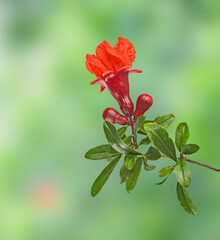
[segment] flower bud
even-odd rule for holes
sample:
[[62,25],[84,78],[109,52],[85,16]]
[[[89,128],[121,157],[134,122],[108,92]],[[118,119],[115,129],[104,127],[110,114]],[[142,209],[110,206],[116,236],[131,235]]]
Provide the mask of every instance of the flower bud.
[[127,125],[129,122],[128,118],[122,115],[116,110],[113,108],[106,108],[103,112],[102,116],[105,121],[108,121],[114,124]]
[[143,94],[139,96],[136,103],[136,109],[133,115],[134,115],[134,120],[135,120],[140,116],[141,116],[151,107],[153,103],[153,99],[150,95],[146,94]]

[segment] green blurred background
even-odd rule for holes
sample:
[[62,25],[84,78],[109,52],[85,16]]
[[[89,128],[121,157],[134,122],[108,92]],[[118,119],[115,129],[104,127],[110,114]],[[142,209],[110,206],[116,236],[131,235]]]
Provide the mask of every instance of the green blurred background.
[[88,149],[106,142],[102,127],[102,111],[107,107],[120,108],[107,90],[100,94],[98,85],[90,86],[90,82],[96,78],[85,69],[85,57],[87,53],[94,54],[96,46],[104,40],[109,41],[113,46],[117,41],[118,36],[126,37],[134,44],[137,54],[133,67],[144,70],[143,74],[135,74],[130,76],[131,95],[134,102],[141,93],[147,93],[153,96],[154,104],[147,114],[149,119],[168,113],[175,113],[176,119],[169,131],[173,137],[176,125],[181,121],[187,121],[191,131],[190,142],[200,144],[201,150],[192,159],[220,168],[220,120],[220,2],[213,0],[153,0],[119,1],[83,0],[79,1],[63,0],[1,0],[0,5],[0,240],[100,240],[125,239],[176,240],[191,239],[195,240],[220,239],[219,223],[220,219],[220,174],[201,167],[190,165],[193,176],[189,191],[199,210],[197,216],[190,216],[182,210],[177,200],[175,189],[176,182],[173,175],[162,187],[153,184],[158,180],[157,171],[170,160],[158,162],[156,172],[142,172],[135,190],[132,194],[127,194],[124,185],[119,184],[119,171],[121,162],[100,193],[95,199],[90,196],[90,188],[93,182],[105,165],[106,161],[88,161],[83,156]]

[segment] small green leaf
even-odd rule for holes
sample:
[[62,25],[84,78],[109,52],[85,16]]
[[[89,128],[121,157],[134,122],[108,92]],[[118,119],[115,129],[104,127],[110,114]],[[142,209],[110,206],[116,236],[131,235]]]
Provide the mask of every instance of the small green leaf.
[[149,164],[146,158],[144,160],[144,170],[146,171],[150,171],[154,170],[156,166],[154,165]]
[[178,182],[177,185],[177,196],[179,201],[181,205],[187,213],[194,215],[198,214],[197,213],[197,207],[196,205],[192,200],[190,196],[184,187],[182,187]]
[[127,180],[130,173],[130,169],[129,171],[125,165],[123,165],[120,170],[120,179],[121,179],[120,183],[123,183]]
[[146,123],[155,122],[159,124],[161,126],[165,128],[168,128],[171,124],[175,118],[176,117],[172,114],[168,114],[166,115],[160,116],[154,119],[154,121],[147,120],[142,123],[140,127],[140,131],[139,129],[138,133],[143,135],[147,135],[144,128],[144,124]]
[[131,148],[124,143],[120,138],[116,130],[116,129],[113,124],[107,121],[105,121],[104,124],[104,131],[107,139],[110,145],[117,151],[126,155],[141,155],[141,154]]
[[154,121],[160,125],[165,128],[168,128],[174,120],[175,118],[176,117],[172,114],[168,114],[166,115],[160,116],[154,119]]
[[176,153],[175,148],[173,142],[165,129],[155,122],[150,122],[152,123],[148,123],[144,124],[144,127],[147,134],[149,138],[160,151],[168,157],[174,160],[176,160]]
[[136,121],[134,125],[134,136],[136,143],[137,141],[137,133],[139,129],[139,128],[143,123],[144,122],[146,117],[144,116],[139,116]]
[[144,131],[140,130],[139,129],[137,133],[141,134],[142,135],[147,135]]
[[171,174],[171,173],[174,169],[174,166],[169,166],[162,168],[158,173],[159,177],[164,177]]
[[162,181],[154,183],[157,185],[160,185],[164,183],[167,179],[169,176],[169,174],[167,177],[162,180]]
[[125,144],[129,146],[131,144],[132,140],[132,135],[130,136],[128,136],[123,139],[123,141]]
[[106,182],[114,169],[120,158],[121,157],[116,157],[112,162],[108,164],[106,168],[104,168],[104,169],[95,181],[92,186],[91,190],[91,194],[93,197],[97,195],[102,188],[103,186]]
[[159,174],[158,172],[159,177],[165,177],[163,180],[157,183],[154,184],[159,185],[160,185],[164,183],[170,175],[172,172],[174,168],[174,166],[169,166],[162,168],[159,172]]
[[132,192],[134,189],[137,182],[138,178],[140,174],[142,163],[142,158],[138,158],[135,164],[135,165],[130,172],[130,173],[126,182],[126,189],[128,193]]
[[177,127],[175,135],[175,142],[177,147],[180,152],[182,151],[182,149],[186,144],[189,137],[189,130],[188,126],[185,122],[181,122],[183,123],[180,123]]
[[125,156],[124,161],[124,165],[128,168],[126,169],[131,170],[134,166],[137,159],[137,155],[129,155]]
[[147,145],[151,142],[149,138],[147,137],[143,139],[142,139],[139,145]]
[[122,127],[118,129],[117,130],[119,136],[122,140],[123,135],[124,136],[127,129],[127,126],[123,127]]
[[184,187],[188,187],[190,185],[191,181],[191,173],[189,168],[187,164],[184,160],[183,158],[179,158],[176,163],[175,167],[174,168],[174,172],[179,183]]
[[146,159],[153,160],[158,160],[161,156],[161,155],[158,149],[154,148],[155,147],[151,147],[147,150],[149,151],[144,155],[148,158]]
[[182,152],[182,153],[188,155],[186,154],[191,154],[195,153],[199,150],[199,146],[196,144],[187,144],[183,147]]
[[153,123],[154,121],[149,120],[145,120],[145,122],[144,120],[140,126],[140,130],[137,132],[143,135],[147,135],[145,130],[144,125],[147,123]]
[[85,158],[93,160],[96,160],[109,159],[113,157],[115,157],[121,154],[118,152],[108,144],[99,146],[96,147],[91,149],[85,154]]
[[127,137],[125,133],[121,138],[121,140],[125,139]]

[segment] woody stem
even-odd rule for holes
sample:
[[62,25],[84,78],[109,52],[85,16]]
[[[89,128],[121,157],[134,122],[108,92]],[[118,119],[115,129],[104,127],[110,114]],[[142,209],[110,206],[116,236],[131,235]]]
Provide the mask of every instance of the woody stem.
[[[208,168],[215,171],[220,172],[220,169],[216,168],[213,167],[199,162],[192,160],[189,159],[184,156],[183,157],[186,162],[187,162],[195,164],[201,166]],[[163,155],[160,157],[165,158],[169,158],[167,156]]]

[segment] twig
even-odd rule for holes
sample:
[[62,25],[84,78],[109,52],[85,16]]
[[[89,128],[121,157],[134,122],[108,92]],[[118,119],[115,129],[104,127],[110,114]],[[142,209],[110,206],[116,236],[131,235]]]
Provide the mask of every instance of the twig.
[[[216,168],[213,167],[199,162],[192,160],[189,159],[184,156],[183,157],[185,161],[190,163],[197,164],[197,165],[205,167],[215,171],[220,172],[220,169]],[[167,156],[163,155],[160,157],[165,158],[169,158]],[[178,157],[177,159],[179,159]]]

